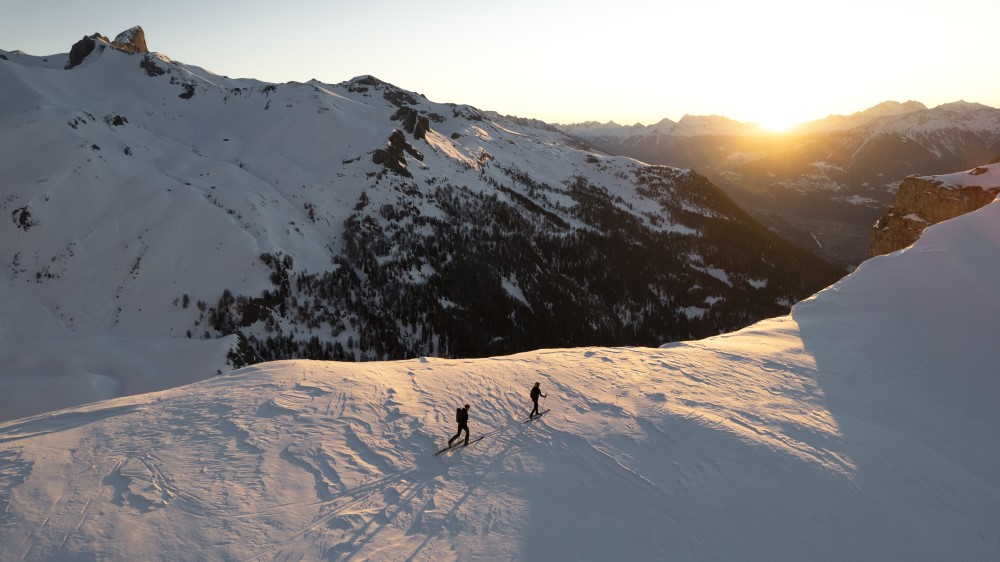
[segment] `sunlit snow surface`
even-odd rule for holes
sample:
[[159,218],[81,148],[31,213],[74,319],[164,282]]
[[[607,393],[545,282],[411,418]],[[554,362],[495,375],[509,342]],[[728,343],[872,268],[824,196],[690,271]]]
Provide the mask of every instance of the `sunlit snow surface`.
[[[735,334],[654,349],[612,348],[545,350],[504,358],[353,364],[310,362],[272,362],[161,393],[115,399],[0,425],[0,549],[4,559],[393,560],[994,560],[1000,558],[1000,345],[1000,202],[929,229],[913,248],[867,261],[848,278],[795,307],[791,315],[759,323]],[[472,404],[470,427],[485,439],[459,451],[433,456],[454,430],[454,408],[464,402]],[[525,425],[532,383],[540,381],[550,413]]]

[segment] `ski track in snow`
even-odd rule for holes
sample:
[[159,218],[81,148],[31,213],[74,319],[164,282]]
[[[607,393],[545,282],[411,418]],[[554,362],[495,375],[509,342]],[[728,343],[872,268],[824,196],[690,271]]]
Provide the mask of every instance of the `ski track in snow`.
[[[539,559],[561,555],[598,561],[630,547],[638,558],[740,556],[738,547],[719,547],[705,529],[748,524],[744,507],[726,518],[710,507],[720,502],[782,497],[794,507],[811,487],[839,490],[850,512],[865,492],[856,484],[859,461],[850,455],[820,385],[813,357],[783,331],[788,320],[775,320],[767,355],[747,355],[743,338],[722,337],[652,349],[619,348],[548,351],[482,360],[419,360],[378,364],[278,362],[247,369],[187,387],[107,402],[0,425],[0,542],[20,560],[52,559],[88,552],[114,559],[186,556],[185,545],[200,545],[199,558],[244,560],[459,559]],[[437,457],[433,454],[454,431],[454,406],[472,403],[470,430],[485,439]],[[535,380],[543,384],[545,417],[523,424],[530,405],[527,393]],[[906,477],[930,498],[942,490],[928,474]],[[754,480],[757,473],[774,474],[795,492],[780,493],[773,482]],[[615,504],[614,525],[601,511]],[[795,552],[775,547],[765,552],[778,556]],[[905,446],[891,455],[912,455]],[[875,448],[853,448],[869,456]],[[756,549],[748,558],[766,558]]]

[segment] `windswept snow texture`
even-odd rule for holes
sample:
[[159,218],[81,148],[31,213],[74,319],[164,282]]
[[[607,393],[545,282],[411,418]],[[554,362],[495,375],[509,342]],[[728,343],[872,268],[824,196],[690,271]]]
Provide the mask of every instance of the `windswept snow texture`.
[[[97,403],[0,425],[0,551],[10,560],[98,559],[325,560],[1000,560],[1000,407],[1000,346],[1000,202],[928,229],[914,247],[867,261],[852,275],[794,308],[791,315],[762,322],[734,334],[659,348],[593,348],[541,351],[502,358],[471,360],[430,359],[360,364],[297,361],[263,364],[181,388]],[[454,407],[471,403],[471,431],[486,438],[467,448],[432,456],[454,430]],[[548,394],[545,417],[525,424],[530,386],[537,381]]]

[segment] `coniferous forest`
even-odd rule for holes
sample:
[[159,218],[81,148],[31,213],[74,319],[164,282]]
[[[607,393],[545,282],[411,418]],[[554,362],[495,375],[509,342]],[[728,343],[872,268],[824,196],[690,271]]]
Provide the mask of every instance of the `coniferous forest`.
[[761,319],[787,313],[790,305],[837,280],[844,272],[778,239],[750,218],[701,175],[671,168],[636,166],[631,177],[640,195],[659,204],[660,209],[641,209],[578,176],[558,187],[540,183],[519,170],[502,168],[503,183],[483,174],[475,188],[432,179],[419,187],[412,178],[386,171],[375,178],[372,196],[364,191],[344,225],[342,253],[332,256],[330,269],[320,272],[297,270],[291,256],[264,254],[259,257],[271,270],[272,288],[258,295],[235,295],[227,289],[214,304],[199,303],[192,333],[206,338],[238,333],[240,343],[229,359],[236,366],[276,359],[386,360],[419,356],[472,357],[499,355],[540,348],[597,345],[657,346],[672,341],[695,339],[739,329]]

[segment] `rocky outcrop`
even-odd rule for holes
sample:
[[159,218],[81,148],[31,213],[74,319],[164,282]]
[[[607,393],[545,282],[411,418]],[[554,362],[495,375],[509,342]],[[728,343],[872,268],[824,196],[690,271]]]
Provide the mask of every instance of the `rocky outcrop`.
[[404,177],[412,177],[407,168],[406,159],[404,153],[407,153],[414,158],[421,161],[424,159],[423,154],[407,142],[403,133],[397,129],[389,136],[386,149],[378,149],[373,152],[373,162],[382,166]]
[[1000,163],[981,166],[965,172],[936,176],[910,176],[905,179],[897,191],[893,207],[873,225],[869,240],[869,257],[890,253],[907,247],[915,242],[926,227],[978,209],[993,201],[1000,192]]
[[415,126],[414,135],[415,139],[425,139],[427,133],[430,129],[429,121],[427,117],[419,117]]
[[420,115],[418,111],[412,107],[404,106],[395,112],[389,119],[399,121],[407,132],[413,135],[415,139],[424,139],[427,132],[430,128],[428,117]]
[[85,36],[74,44],[71,48],[69,55],[68,61],[64,68],[68,70],[80,65],[84,59],[93,52],[97,44],[98,40],[108,42],[108,39],[98,33],[89,36]]
[[144,54],[149,52],[146,44],[143,30],[140,26],[136,26],[119,34],[116,37],[111,43],[113,46],[126,53]]
[[81,64],[84,59],[93,52],[99,41],[108,44],[123,52],[134,54],[144,54],[149,52],[145,40],[142,27],[136,26],[117,35],[113,42],[99,33],[84,37],[72,46],[65,69],[71,69]]
[[[382,93],[382,97],[396,107],[401,108],[407,105],[418,105],[420,102],[414,94],[390,84],[370,75],[366,75],[353,78],[345,84],[349,92],[363,93],[366,97],[371,95],[369,90]],[[415,95],[425,99],[421,94]]]
[[145,70],[148,76],[153,77],[162,75],[166,73],[166,70],[158,66],[155,61],[153,56],[146,54],[139,64],[141,68]]

